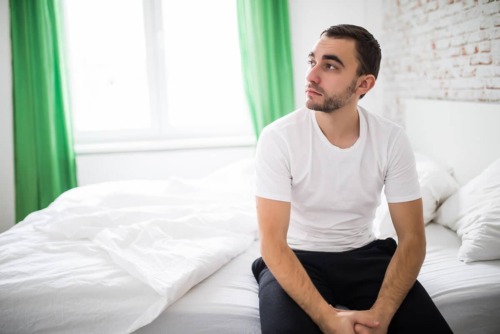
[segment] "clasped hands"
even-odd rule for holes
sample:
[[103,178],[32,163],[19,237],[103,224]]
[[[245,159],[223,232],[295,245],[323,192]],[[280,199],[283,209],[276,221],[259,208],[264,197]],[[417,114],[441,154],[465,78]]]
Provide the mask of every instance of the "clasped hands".
[[383,319],[375,310],[357,311],[337,309],[330,305],[330,310],[320,322],[319,325],[320,329],[326,334],[387,334],[388,327],[390,320]]

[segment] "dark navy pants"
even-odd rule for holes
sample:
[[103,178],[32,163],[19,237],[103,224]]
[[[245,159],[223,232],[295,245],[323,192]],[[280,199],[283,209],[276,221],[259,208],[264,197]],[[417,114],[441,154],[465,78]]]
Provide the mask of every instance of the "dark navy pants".
[[[306,251],[294,251],[310,277],[313,283],[326,301],[332,305],[341,305],[352,310],[366,310],[371,308],[377,297],[388,265],[397,247],[396,243],[392,238],[382,240],[377,240],[361,248],[350,251],[337,253]],[[320,329],[309,317],[284,291],[266,266],[262,258],[258,258],[252,265],[252,271],[259,285],[259,298],[262,334],[295,333],[307,334],[321,333]],[[393,318],[389,328],[388,334],[447,334],[452,332],[445,320],[422,285],[417,281],[409,292],[404,301]]]

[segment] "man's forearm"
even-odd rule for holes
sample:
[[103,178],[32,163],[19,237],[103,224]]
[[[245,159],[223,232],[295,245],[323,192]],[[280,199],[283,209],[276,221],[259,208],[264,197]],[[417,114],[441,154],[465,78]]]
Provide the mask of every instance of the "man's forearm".
[[388,321],[390,321],[402,303],[410,289],[411,289],[415,282],[425,257],[425,238],[409,236],[404,240],[400,242],[392,259],[388,267],[378,296],[376,301],[372,308],[374,310]]
[[304,268],[294,253],[287,245],[272,243],[270,247],[262,246],[262,255],[267,266],[280,285],[293,300],[310,316],[313,321],[319,325],[324,317],[334,311],[332,307],[323,298],[310,279]]

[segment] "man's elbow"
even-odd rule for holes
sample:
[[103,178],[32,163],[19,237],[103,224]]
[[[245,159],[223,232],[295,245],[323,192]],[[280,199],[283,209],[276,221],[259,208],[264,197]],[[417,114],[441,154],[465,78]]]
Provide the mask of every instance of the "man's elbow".
[[422,264],[424,260],[426,255],[426,240],[425,233],[421,235],[417,235],[409,239],[411,240],[410,249],[420,261]]
[[404,248],[407,252],[420,261],[423,262],[425,258],[426,254],[426,240],[425,233],[421,234],[415,234],[409,235],[399,239],[398,246]]
[[260,247],[261,255],[264,261],[268,266],[279,263],[286,250],[288,246],[287,242],[280,239],[275,238],[271,237],[265,237],[261,237]]
[[423,241],[419,242],[419,247],[418,245],[416,253],[418,254],[421,265],[424,261],[426,256],[426,242],[424,237]]

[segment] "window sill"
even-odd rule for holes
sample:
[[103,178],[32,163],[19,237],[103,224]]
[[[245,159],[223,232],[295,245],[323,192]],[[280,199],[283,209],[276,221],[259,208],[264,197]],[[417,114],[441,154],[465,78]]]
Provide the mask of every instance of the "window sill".
[[184,150],[215,149],[245,147],[253,147],[256,143],[255,137],[251,136],[235,136],[231,137],[215,137],[193,138],[174,139],[162,140],[132,141],[76,144],[74,148],[77,156],[85,155],[100,154],[143,152],[165,151]]

